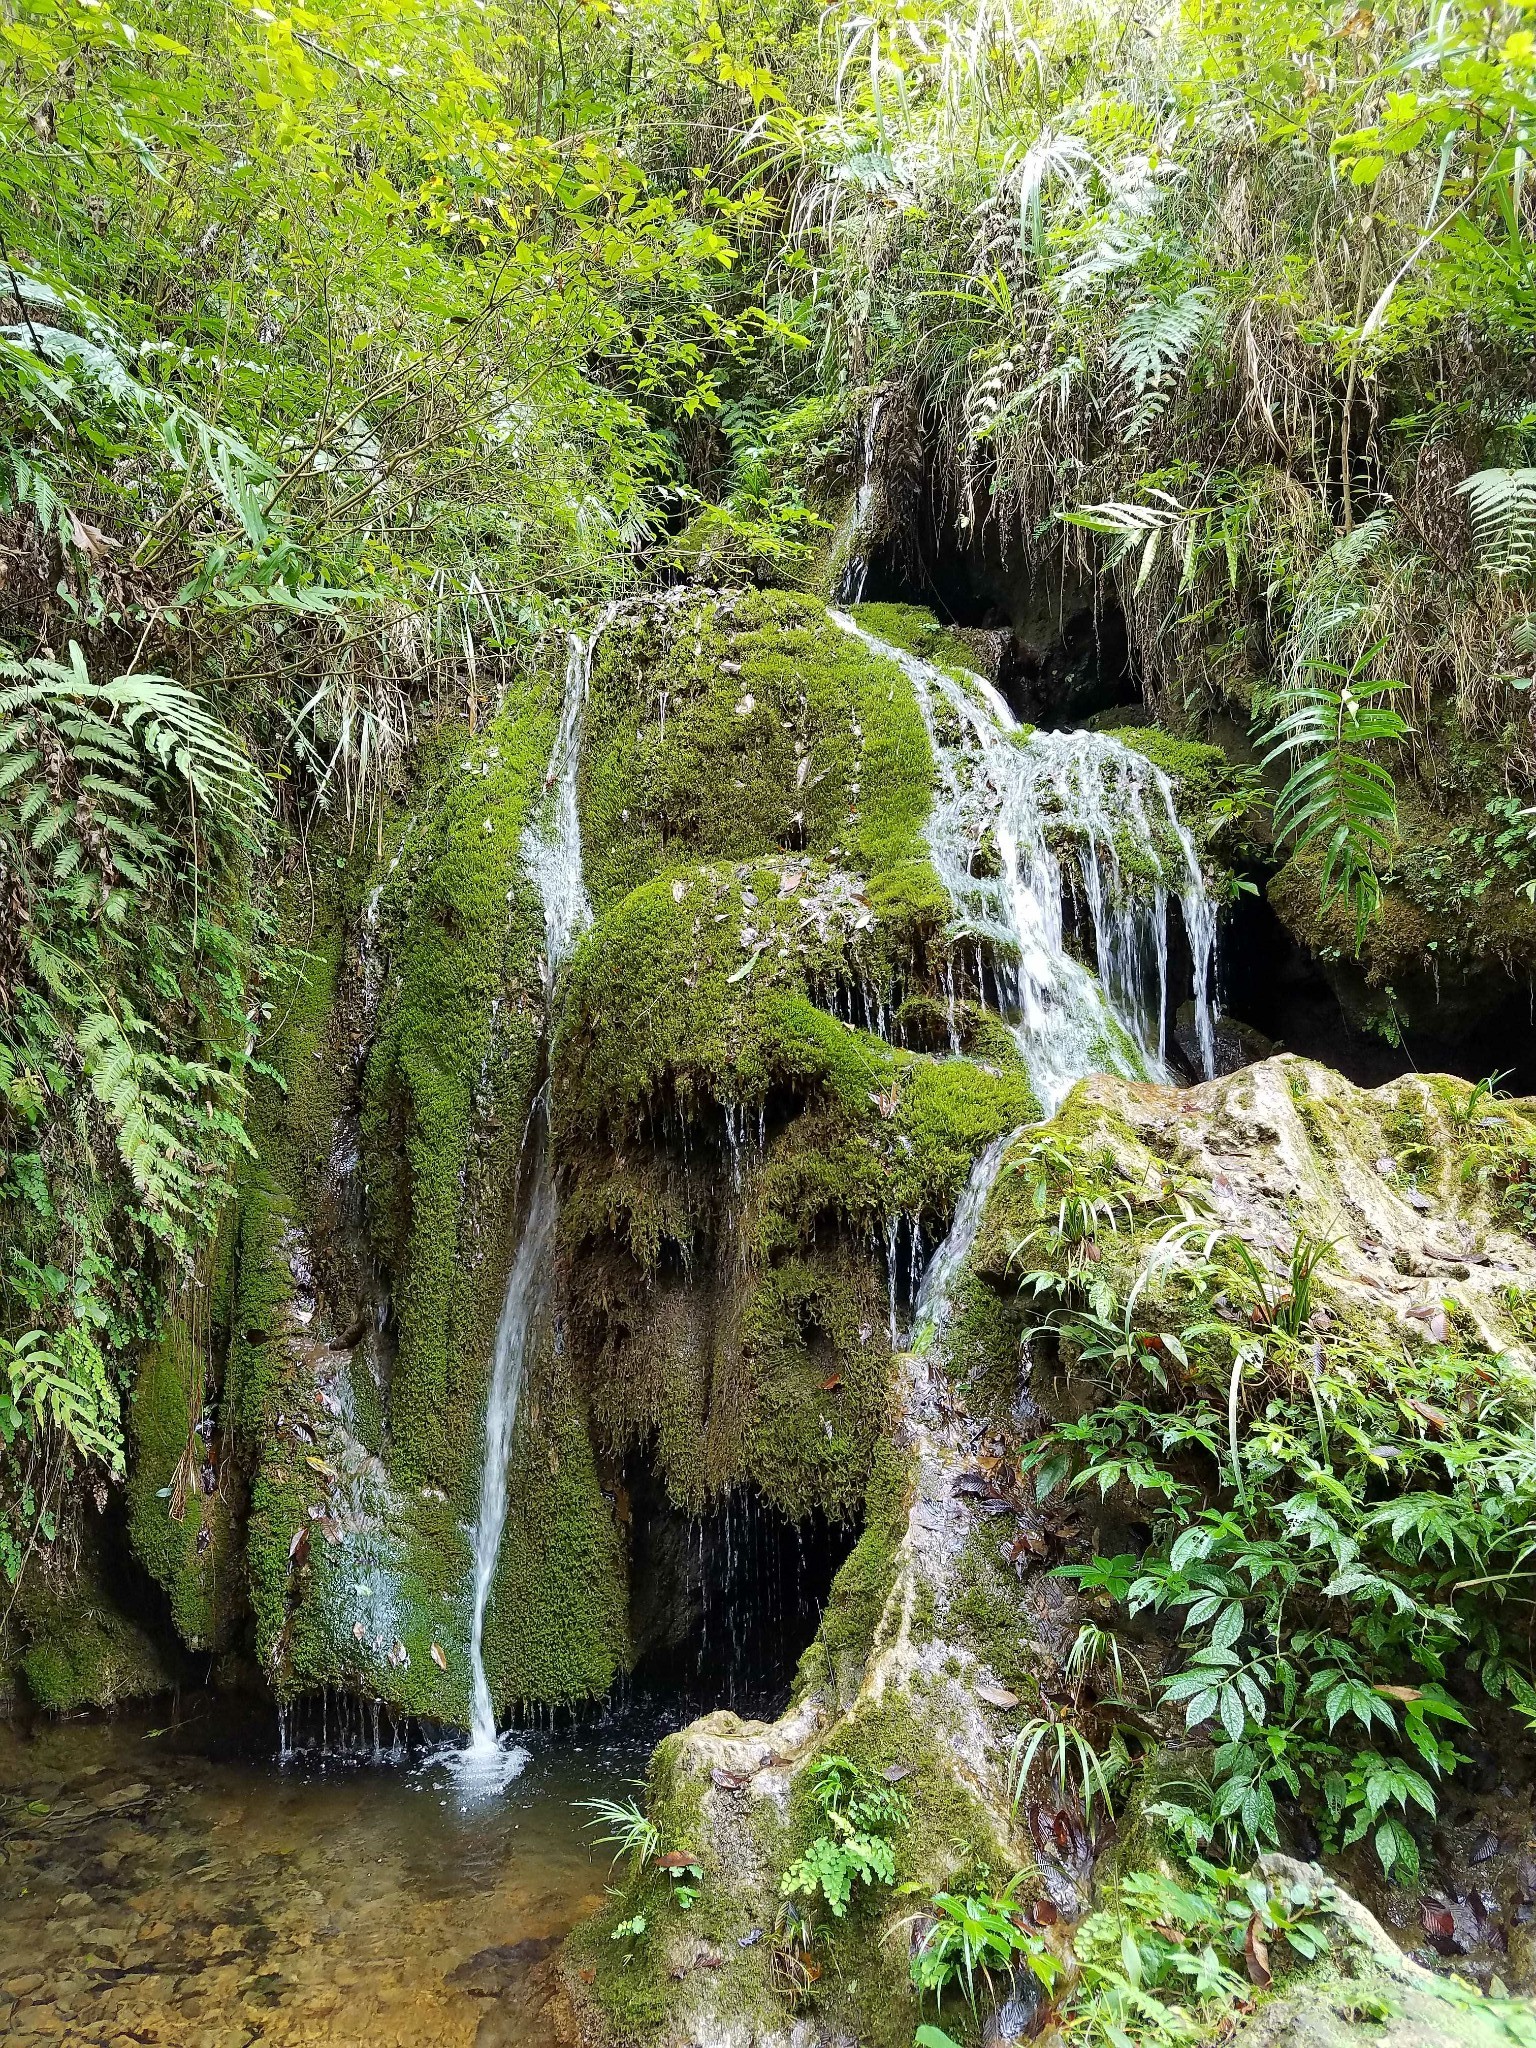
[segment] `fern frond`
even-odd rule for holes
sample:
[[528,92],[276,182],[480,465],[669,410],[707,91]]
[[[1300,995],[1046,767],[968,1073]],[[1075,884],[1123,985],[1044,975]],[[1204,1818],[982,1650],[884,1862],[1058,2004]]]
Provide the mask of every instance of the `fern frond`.
[[1396,834],[1396,787],[1390,769],[1361,749],[1400,742],[1410,731],[1402,717],[1381,699],[1403,686],[1367,673],[1382,650],[1378,645],[1348,668],[1318,661],[1278,694],[1272,719],[1259,741],[1264,766],[1288,760],[1290,772],[1273,811],[1276,845],[1321,853],[1320,900],[1325,909],[1342,898],[1354,913],[1357,952],[1381,899],[1378,866],[1389,856]]
[[1186,290],[1170,301],[1142,301],[1130,308],[1109,351],[1112,364],[1127,380],[1134,395],[1140,397],[1153,387],[1161,387],[1191,358],[1214,324],[1213,294],[1201,286]]
[[1456,487],[1467,500],[1474,541],[1483,567],[1498,575],[1524,575],[1536,567],[1536,468],[1490,468],[1475,473]]

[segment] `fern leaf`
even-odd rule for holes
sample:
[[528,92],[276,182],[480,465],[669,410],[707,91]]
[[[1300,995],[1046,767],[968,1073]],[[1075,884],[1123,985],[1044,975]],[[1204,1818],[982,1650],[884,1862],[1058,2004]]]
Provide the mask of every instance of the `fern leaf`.
[[1474,473],[1456,488],[1467,499],[1473,535],[1482,566],[1499,575],[1524,575],[1536,567],[1536,468],[1491,468]]

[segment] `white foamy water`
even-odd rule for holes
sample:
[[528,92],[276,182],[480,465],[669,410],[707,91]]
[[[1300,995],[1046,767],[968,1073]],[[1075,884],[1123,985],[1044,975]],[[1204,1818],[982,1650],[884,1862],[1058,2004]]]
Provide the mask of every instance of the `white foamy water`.
[[[954,907],[954,937],[977,941],[978,979],[992,972],[1044,1112],[1051,1115],[1077,1080],[1097,1070],[1138,1078],[1164,1078],[1169,1008],[1168,910],[1171,898],[1179,901],[1194,961],[1192,990],[1197,1041],[1206,1075],[1214,1074],[1216,906],[1207,892],[1192,839],[1176,813],[1170,780],[1149,759],[1105,734],[1024,732],[998,690],[981,676],[952,674],[871,634],[845,613],[831,614],[839,625],[900,666],[911,680],[937,762],[939,784],[926,828],[931,857]],[[1070,892],[1092,937],[1098,975],[1073,956],[1065,942],[1065,905]]]
[[924,1333],[938,1328],[945,1318],[954,1285],[970,1253],[981,1224],[987,1200],[1009,1147],[1021,1133],[1017,1130],[999,1136],[976,1158],[949,1230],[924,1272],[914,1311],[914,1344],[920,1343]]

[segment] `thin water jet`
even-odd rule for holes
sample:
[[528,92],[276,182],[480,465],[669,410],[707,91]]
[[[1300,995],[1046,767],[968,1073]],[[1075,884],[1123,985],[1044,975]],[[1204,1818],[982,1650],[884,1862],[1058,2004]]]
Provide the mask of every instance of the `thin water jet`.
[[[457,1763],[466,1784],[478,1790],[499,1790],[522,1770],[529,1752],[497,1732],[494,1700],[484,1659],[485,1624],[507,1513],[507,1470],[526,1370],[548,1307],[548,1283],[558,1210],[547,1080],[532,1108],[524,1144],[529,1166],[529,1191],[522,1229],[497,1326],[487,1407],[479,1507],[474,1531],[470,1646],[471,1726]],[[557,970],[593,917],[585,889],[576,783],[591,668],[598,640],[618,607],[609,607],[590,636],[570,635],[561,715],[544,783],[550,797],[543,814],[524,829],[521,846],[525,866],[538,891],[545,921],[546,1026],[553,1007]]]

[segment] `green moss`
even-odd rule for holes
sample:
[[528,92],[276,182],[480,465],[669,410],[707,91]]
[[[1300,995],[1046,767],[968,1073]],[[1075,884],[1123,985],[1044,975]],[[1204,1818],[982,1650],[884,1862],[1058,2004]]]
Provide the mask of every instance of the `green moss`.
[[[820,1748],[849,1758],[875,1780],[897,1765],[909,1773],[900,1782],[909,1813],[894,1835],[897,1888],[860,1887],[844,1919],[824,1919],[823,1973],[806,2005],[823,2036],[847,2030],[868,2048],[908,2048],[921,2013],[902,1964],[901,1922],[909,1919],[916,1901],[961,1879],[1000,1890],[1015,1871],[1009,1852],[980,1798],[957,1778],[937,1695],[923,1691],[921,1681],[916,1692],[887,1691],[879,1703],[865,1701],[837,1723]],[[812,1803],[809,1771],[801,1769],[792,1784],[789,1824],[779,1851],[785,1864],[802,1854],[823,1824]]]
[[781,591],[751,591],[666,599],[627,614],[598,642],[579,793],[589,887],[599,913],[680,861],[748,860],[791,850],[841,859],[867,876],[874,907],[905,923],[941,924],[949,909],[920,839],[930,800],[932,765],[925,729],[906,677],[831,622],[818,601]]
[[37,1705],[53,1712],[72,1712],[87,1708],[109,1708],[168,1690],[177,1677],[148,1633],[125,1615],[104,1588],[93,1558],[87,1553],[67,1578],[55,1564],[25,1576],[18,1604],[27,1645],[19,1664],[28,1691]]
[[126,1490],[129,1527],[136,1555],[168,1595],[177,1632],[190,1649],[225,1648],[246,1605],[233,1499],[234,1473],[228,1473],[221,1491],[217,1443],[197,1431],[214,1390],[211,1362],[184,1321],[177,1316],[141,1359],[128,1410],[133,1457]]
[[906,1529],[910,1484],[907,1463],[888,1438],[882,1438],[874,1451],[865,1502],[865,1525],[859,1540],[834,1579],[818,1633],[801,1657],[794,1683],[795,1697],[826,1687],[832,1700],[851,1701],[856,1693],[895,1582],[900,1548]]
[[952,1577],[950,1597],[940,1625],[946,1639],[968,1648],[980,1663],[1024,1699],[1038,1697],[1040,1676],[1017,1573],[1003,1560],[1001,1544],[994,1526],[983,1520],[971,1533]]
[[942,625],[933,613],[921,607],[892,603],[865,603],[852,608],[853,616],[872,635],[941,668],[974,673],[977,665],[974,652],[963,636]]
[[1363,1022],[1392,1039],[1415,1024],[1441,1034],[1454,1029],[1458,1012],[1486,1007],[1490,982],[1498,990],[1509,976],[1525,977],[1536,962],[1536,907],[1520,892],[1529,859],[1523,834],[1489,816],[1482,799],[1490,781],[1472,793],[1436,792],[1449,808],[1440,810],[1406,779],[1399,779],[1398,843],[1382,873],[1381,904],[1358,942],[1353,915],[1342,901],[1321,905],[1320,862],[1312,853],[1294,853],[1268,885],[1268,899],[1287,926],[1305,944],[1331,964],[1341,998]]
[[524,870],[520,842],[535,808],[554,730],[553,710],[541,696],[519,697],[462,753],[429,816],[408,839],[381,901],[381,923],[393,966],[367,1071],[364,1121],[367,1177],[382,1249],[395,1273],[398,1352],[390,1385],[392,1466],[406,1482],[433,1481],[469,1507],[486,1359],[507,1252],[504,1198],[478,1233],[470,1150],[477,1127],[489,1129],[492,1159],[479,1161],[484,1179],[504,1189],[513,1174],[520,1136],[535,1083],[542,1000],[539,960],[544,928],[538,898]]
[[965,1387],[967,1403],[973,1413],[999,1415],[1010,1412],[1018,1395],[1022,1335],[1028,1319],[1018,1294],[1016,1274],[999,1285],[972,1272],[966,1273],[953,1292],[949,1323],[944,1334],[943,1363],[948,1373]]
[[620,1531],[596,1467],[587,1417],[565,1375],[552,1373],[549,1361],[525,1396],[509,1479],[509,1507],[486,1624],[484,1655],[491,1690],[498,1703],[573,1701],[600,1697],[630,1662],[626,1560]]

